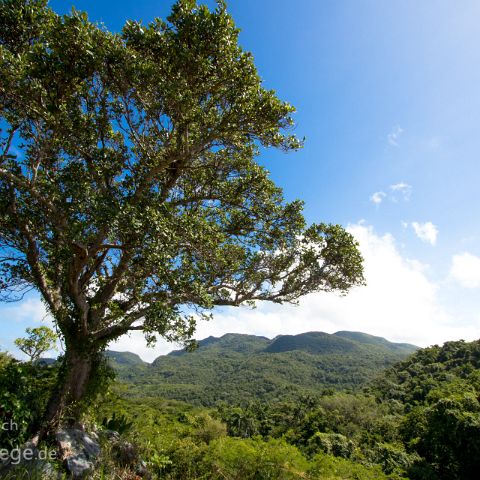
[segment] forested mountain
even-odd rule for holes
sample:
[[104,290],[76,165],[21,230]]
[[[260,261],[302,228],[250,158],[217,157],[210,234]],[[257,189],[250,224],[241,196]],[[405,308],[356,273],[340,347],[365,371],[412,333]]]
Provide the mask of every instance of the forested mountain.
[[219,338],[211,337],[201,340],[196,351],[179,350],[159,357],[150,365],[126,352],[107,352],[110,362],[117,372],[120,380],[129,383],[128,394],[133,396],[158,395],[167,398],[187,401],[195,404],[209,406],[224,402],[240,404],[254,399],[269,400],[292,398],[300,394],[317,394],[327,389],[344,390],[357,390],[381,370],[403,359],[418,348],[412,345],[392,343],[382,338],[356,332],[338,332],[334,334],[319,332],[310,332],[297,335],[283,335],[270,340],[266,337],[238,334],[227,334]]
[[[226,401],[210,412],[226,426],[228,437],[236,438],[227,446],[229,463],[236,454],[243,458],[247,451],[258,451],[268,445],[272,452],[286,446],[276,442],[285,441],[296,448],[311,462],[326,462],[314,478],[372,478],[423,480],[475,480],[480,468],[480,341],[472,342],[456,341],[417,350],[411,355],[381,371],[382,366],[395,355],[403,355],[414,347],[355,332],[339,332],[333,335],[312,332],[293,336],[281,336],[272,340],[244,335],[227,335],[202,341],[198,350],[191,354],[180,351],[158,358],[152,366],[146,367],[147,374],[137,385],[137,396],[145,387],[145,381],[171,370],[172,377],[163,376],[167,386],[164,392],[178,393],[182,381],[201,375],[191,390],[198,392],[197,401],[207,400],[207,385],[201,369],[203,364],[211,377],[211,393],[236,388],[236,394],[223,397]],[[346,386],[353,373],[363,375],[363,388],[349,393],[336,391],[332,388],[322,391],[324,384],[308,376],[316,367],[318,375],[329,375],[338,381],[329,385],[336,387]],[[124,386],[120,407],[147,401],[139,396],[133,401],[124,396],[133,386]],[[189,416],[192,428],[206,429],[205,419]],[[283,460],[295,461],[295,452],[282,450]],[[243,358],[245,363],[235,371],[233,364]],[[241,391],[249,401],[239,407]],[[300,389],[301,382],[312,380],[308,389]],[[370,365],[370,376],[360,366]],[[208,420],[209,429],[216,428],[213,420]],[[177,458],[178,450],[172,450],[172,458]],[[280,385],[287,386],[282,396]],[[231,465],[225,460],[221,468]],[[154,383],[151,387],[153,392],[158,384]],[[266,394],[267,386],[274,390]],[[145,416],[139,414],[137,422]],[[192,370],[188,376],[188,365]]]
[[[88,421],[103,430],[115,429],[136,446],[156,478],[169,480],[230,479],[415,480],[477,480],[480,469],[480,342],[455,341],[418,350],[385,369],[380,367],[409,348],[364,334],[345,332],[331,335],[315,332],[300,335],[278,337],[272,340],[260,337],[233,334],[202,340],[196,352],[175,351],[149,364],[129,352],[107,352],[120,378],[130,378],[129,383],[113,383],[110,390],[106,376],[103,393],[89,412]],[[13,446],[28,440],[28,425],[36,419],[44,407],[59,365],[16,361],[0,354],[0,403],[12,419],[25,419],[18,431],[0,431],[0,444]],[[341,377],[354,372],[354,359],[372,367],[368,382],[350,392],[324,387],[318,382],[303,390],[300,383],[313,368],[339,380],[333,387],[347,384]],[[164,398],[157,393],[163,381],[166,393],[197,392],[197,404],[218,402],[217,406],[207,408]],[[120,471],[107,451],[100,463],[110,472]],[[236,388],[231,395],[215,395]],[[195,375],[200,375],[196,383],[180,383],[194,380]],[[171,369],[171,377],[166,376],[167,368]],[[338,369],[343,359],[344,370]]]
[[118,368],[121,366],[129,367],[136,366],[148,365],[146,361],[145,363],[137,354],[129,352],[125,352],[107,351],[106,354],[113,364]]

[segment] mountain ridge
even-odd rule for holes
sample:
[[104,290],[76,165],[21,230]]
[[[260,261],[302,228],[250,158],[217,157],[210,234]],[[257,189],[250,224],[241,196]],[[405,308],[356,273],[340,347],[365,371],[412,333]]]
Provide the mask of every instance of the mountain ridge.
[[[339,331],[332,334],[319,331],[311,331],[298,334],[290,334],[278,335],[270,340],[268,337],[249,334],[235,333],[227,333],[219,337],[210,336],[198,341],[198,347],[194,352],[201,348],[224,345],[228,339],[229,346],[239,349],[234,340],[250,340],[254,339],[258,342],[267,342],[266,351],[273,353],[277,353],[278,344],[284,344],[289,340],[293,340],[296,345],[288,345],[288,350],[282,350],[285,351],[309,349],[309,343],[300,341],[310,337],[315,337],[329,340],[335,344],[333,338],[337,337],[342,339],[370,345],[383,346],[393,350],[405,350],[408,355],[420,348],[412,344],[392,342],[382,337],[354,331]],[[188,353],[184,348],[178,350],[174,350],[165,355],[161,355],[152,362],[153,365],[160,359],[165,356],[176,356]],[[325,341],[322,345],[326,345]],[[343,344],[341,342],[336,345]]]
[[130,396],[159,396],[207,406],[215,405],[220,402],[237,403],[256,399],[264,401],[284,399],[299,394],[317,394],[326,389],[358,391],[382,370],[402,360],[418,349],[414,345],[392,343],[383,338],[357,332],[343,332],[328,334],[324,332],[307,332],[296,335],[281,335],[271,339],[254,335],[230,333],[219,337],[208,337],[199,341],[199,347],[191,353],[183,349],[158,357],[150,364],[144,362],[135,354],[111,352],[106,353],[119,378],[126,386],[126,394]]

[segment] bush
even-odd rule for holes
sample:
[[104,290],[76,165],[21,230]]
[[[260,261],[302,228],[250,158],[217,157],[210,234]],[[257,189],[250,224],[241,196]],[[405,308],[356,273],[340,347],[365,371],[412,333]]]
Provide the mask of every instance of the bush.
[[13,359],[7,352],[1,352],[0,350],[0,371],[10,363]]
[[320,453],[313,458],[312,462],[313,466],[309,469],[310,478],[322,480],[392,480],[396,479],[400,480],[399,476],[388,476],[384,474],[379,466],[371,467],[367,467],[359,464],[352,461]]
[[164,462],[162,466],[165,468],[166,474],[164,478],[170,479],[187,480],[194,480],[206,478],[214,478],[205,475],[204,467],[202,462],[207,448],[205,444],[196,442],[190,438],[184,438],[173,443],[170,449],[165,452],[166,455],[161,457],[169,460],[172,463]]
[[226,436],[227,430],[226,425],[219,420],[212,418],[207,412],[203,412],[195,416],[192,423],[194,428],[193,436],[205,443],[208,443],[213,440]]
[[390,474],[394,473],[403,474],[411,468],[416,463],[420,461],[420,457],[415,454],[410,454],[406,452],[402,445],[397,445],[386,443],[377,443],[374,447],[367,452],[368,459],[376,464],[380,465],[385,473]]
[[297,448],[280,439],[272,439],[266,442],[259,437],[246,439],[232,438],[227,437],[216,440],[210,443],[204,459],[205,470],[210,472],[208,478],[214,480],[223,480],[227,478],[234,480],[284,480],[305,478],[305,473],[308,469],[308,462]]
[[12,361],[0,370],[0,418],[9,423],[9,428],[0,430],[0,448],[14,448],[24,443],[38,427],[58,374],[58,367],[40,364],[24,363]]
[[307,447],[308,454],[313,454],[321,452],[344,458],[350,458],[355,450],[355,444],[343,435],[332,433],[325,433],[317,432],[308,440]]

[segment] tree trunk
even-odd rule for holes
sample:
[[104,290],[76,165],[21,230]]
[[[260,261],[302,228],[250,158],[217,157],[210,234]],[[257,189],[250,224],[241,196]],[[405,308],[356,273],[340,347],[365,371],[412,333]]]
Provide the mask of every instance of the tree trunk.
[[67,346],[64,361],[58,381],[57,386],[52,393],[45,412],[44,419],[44,427],[47,431],[51,431],[55,429],[63,419],[72,423],[78,421],[81,414],[81,407],[80,403],[87,393],[87,389],[94,365],[95,353],[87,351],[81,352],[77,349],[72,349]]

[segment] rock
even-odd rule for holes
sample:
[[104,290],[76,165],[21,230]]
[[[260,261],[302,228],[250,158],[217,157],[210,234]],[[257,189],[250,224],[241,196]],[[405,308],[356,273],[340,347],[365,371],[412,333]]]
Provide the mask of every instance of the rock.
[[120,438],[120,436],[118,432],[111,430],[105,430],[102,432],[109,441],[118,441]]
[[135,446],[128,442],[124,441],[116,441],[112,446],[112,453],[116,462],[121,466],[126,467],[130,467],[136,464],[139,460],[137,452]]
[[152,476],[147,467],[146,461],[140,460],[137,465],[136,468],[135,472],[138,476],[147,480],[151,480]]
[[92,472],[94,468],[94,464],[86,458],[86,456],[82,454],[72,455],[65,459],[65,463],[67,470],[72,474],[73,478],[78,479],[84,478],[87,474]]
[[64,461],[67,469],[74,479],[81,479],[94,470],[95,463],[97,458],[100,453],[100,446],[98,442],[98,438],[96,434],[88,434],[82,430],[78,429],[63,429],[56,432],[56,438],[60,455],[60,459]]

